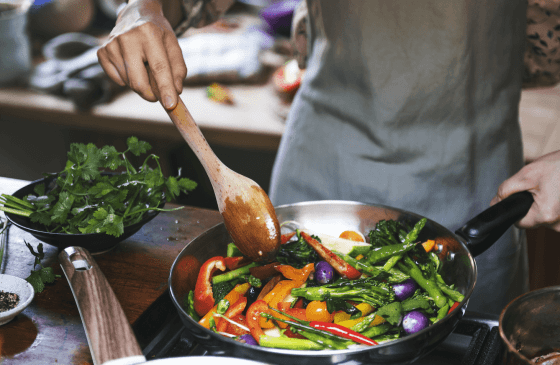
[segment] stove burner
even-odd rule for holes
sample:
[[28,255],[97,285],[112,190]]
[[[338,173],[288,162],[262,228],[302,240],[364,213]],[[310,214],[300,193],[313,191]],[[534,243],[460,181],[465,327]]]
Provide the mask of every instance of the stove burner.
[[[476,313],[467,312],[455,330],[437,349],[414,364],[447,365],[497,365],[502,363],[502,345],[498,328],[498,316],[492,316]],[[165,292],[144,312],[132,326],[144,354],[148,360],[154,359],[185,356],[203,356],[209,354],[206,350],[191,339],[187,334],[172,302],[168,292]]]

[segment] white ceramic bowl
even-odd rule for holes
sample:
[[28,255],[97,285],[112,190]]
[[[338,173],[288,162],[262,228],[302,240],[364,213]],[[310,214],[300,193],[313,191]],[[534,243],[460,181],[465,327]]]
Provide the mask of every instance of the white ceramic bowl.
[[30,304],[34,297],[34,290],[32,285],[23,279],[12,275],[0,274],[0,291],[15,293],[19,296],[19,302],[17,306],[11,310],[0,312],[0,325],[3,325],[9,322],[25,309]]

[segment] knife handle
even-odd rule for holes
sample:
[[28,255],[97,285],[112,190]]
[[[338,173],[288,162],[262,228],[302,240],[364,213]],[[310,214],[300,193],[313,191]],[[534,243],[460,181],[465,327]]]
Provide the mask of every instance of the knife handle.
[[86,249],[79,247],[68,247],[60,252],[59,257],[60,264],[67,279],[76,302],[83,323],[94,364],[104,364],[108,362],[121,365],[142,363],[146,360],[136,339],[133,331],[117,298],[105,277],[93,258]]

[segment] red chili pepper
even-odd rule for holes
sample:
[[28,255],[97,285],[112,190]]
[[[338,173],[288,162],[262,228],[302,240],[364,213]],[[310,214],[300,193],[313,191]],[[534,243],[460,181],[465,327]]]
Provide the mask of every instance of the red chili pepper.
[[250,330],[251,334],[259,344],[260,342],[260,337],[265,334],[259,324],[259,319],[263,317],[260,316],[261,313],[269,313],[269,308],[265,301],[261,300],[257,300],[249,307],[246,316],[247,325]]
[[249,260],[251,259],[241,256],[238,256],[234,257],[226,257],[224,258],[227,269],[232,270],[245,266],[253,261]]
[[281,244],[285,244],[286,243],[294,236],[296,232],[294,232],[296,231],[281,235]]
[[[231,319],[236,316],[242,313],[245,308],[247,304],[247,297],[241,297],[237,302],[230,306],[224,314],[224,317]],[[217,331],[222,332],[226,330],[229,323],[225,318],[219,318],[217,325]]]
[[194,293],[194,308],[198,315],[202,317],[209,311],[211,310],[214,305],[214,301],[211,282],[212,275],[218,270],[225,271],[226,269],[224,257],[216,256],[206,261],[202,266],[199,272]]
[[313,238],[308,234],[304,232],[300,232],[301,235],[305,240],[318,254],[322,258],[330,264],[342,277],[347,278],[352,280],[361,277],[361,272],[357,270],[320,243],[319,241]]
[[357,332],[350,329],[337,324],[325,322],[313,321],[309,323],[309,326],[317,329],[327,331],[338,336],[349,339],[356,342],[368,345],[378,345],[377,342]]
[[448,312],[448,314],[452,312],[454,309],[458,307],[460,303],[459,302],[455,302],[451,307]]

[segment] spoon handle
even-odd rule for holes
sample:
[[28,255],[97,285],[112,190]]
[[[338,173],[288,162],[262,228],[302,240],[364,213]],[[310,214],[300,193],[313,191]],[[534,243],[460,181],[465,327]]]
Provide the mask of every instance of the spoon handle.
[[178,99],[178,104],[173,110],[167,111],[172,121],[203,166],[209,177],[215,189],[216,187],[214,184],[221,178],[219,174],[221,169],[227,169],[225,165],[219,160],[212,150],[189,111],[179,96]]

